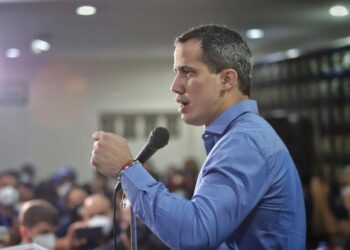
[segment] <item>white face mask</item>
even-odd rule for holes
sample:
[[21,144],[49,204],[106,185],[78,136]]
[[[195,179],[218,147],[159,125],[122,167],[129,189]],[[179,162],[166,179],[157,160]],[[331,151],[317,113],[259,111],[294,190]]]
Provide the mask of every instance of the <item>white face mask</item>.
[[350,194],[350,185],[349,185],[345,186],[345,187],[341,189],[341,193],[344,197],[345,196]]
[[88,220],[87,227],[101,227],[104,235],[108,235],[111,232],[112,228],[112,220],[110,217],[102,215],[97,215]]
[[41,246],[50,250],[53,250],[55,246],[56,236],[52,233],[48,233],[46,234],[40,234],[36,236],[33,238],[33,242]]
[[0,204],[4,206],[9,206],[7,207],[14,206],[19,200],[19,194],[17,190],[17,189],[12,186],[6,186],[0,189]]
[[176,194],[184,198],[188,197],[187,196],[187,194],[185,190],[180,188],[181,189],[177,189],[173,192]]
[[64,198],[68,192],[73,186],[73,184],[69,182],[67,182],[63,184],[58,187],[57,192],[57,193],[60,198]]

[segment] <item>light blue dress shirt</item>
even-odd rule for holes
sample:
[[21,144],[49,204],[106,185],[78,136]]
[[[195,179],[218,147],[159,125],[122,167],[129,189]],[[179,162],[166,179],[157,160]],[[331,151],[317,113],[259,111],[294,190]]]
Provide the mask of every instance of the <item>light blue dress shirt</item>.
[[277,249],[300,250],[305,249],[306,226],[305,212],[302,188],[298,174],[292,159],[286,147],[273,129],[264,119],[259,116],[256,102],[252,100],[244,100],[226,110],[206,128],[203,138],[206,150],[208,155],[200,171],[192,200],[188,200],[169,192],[164,185],[154,179],[138,163],[122,172],[121,177],[122,186],[132,204],[135,214],[164,242],[173,249],[226,249],[257,250],[264,249],[273,250]]

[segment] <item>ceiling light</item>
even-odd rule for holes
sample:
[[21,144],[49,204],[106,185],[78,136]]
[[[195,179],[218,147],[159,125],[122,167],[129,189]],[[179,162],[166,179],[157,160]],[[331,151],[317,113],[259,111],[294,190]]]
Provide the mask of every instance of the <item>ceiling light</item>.
[[48,51],[50,49],[50,45],[47,41],[39,39],[36,39],[32,41],[31,45],[31,49],[33,53],[38,54],[43,53],[41,52]]
[[251,29],[246,31],[246,36],[250,39],[259,39],[263,37],[264,37],[264,31],[260,29]]
[[81,6],[76,9],[76,14],[85,16],[94,15],[96,12],[96,8],[94,6],[90,6],[86,5],[87,6]]
[[6,57],[9,58],[15,58],[19,57],[20,53],[20,50],[16,48],[11,48],[7,50],[6,53]]
[[295,58],[299,56],[300,54],[300,50],[296,49],[290,49],[286,51],[286,54],[288,58]]
[[347,16],[349,13],[348,9],[344,6],[340,5],[335,5],[337,6],[334,6],[329,9],[329,13],[333,16],[340,17]]

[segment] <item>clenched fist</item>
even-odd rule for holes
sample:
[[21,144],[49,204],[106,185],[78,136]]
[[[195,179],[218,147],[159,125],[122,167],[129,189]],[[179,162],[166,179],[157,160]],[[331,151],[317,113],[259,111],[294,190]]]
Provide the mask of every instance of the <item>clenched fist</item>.
[[121,167],[128,161],[132,160],[132,157],[129,146],[126,139],[122,137],[115,134],[99,131],[101,132],[96,132],[91,136],[95,141],[93,147],[91,161],[92,165],[102,174],[111,177],[116,177],[117,173],[119,172]]

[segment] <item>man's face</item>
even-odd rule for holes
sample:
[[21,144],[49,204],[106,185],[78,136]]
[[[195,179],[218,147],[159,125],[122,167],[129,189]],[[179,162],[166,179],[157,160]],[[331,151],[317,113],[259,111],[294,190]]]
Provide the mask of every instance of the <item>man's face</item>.
[[95,216],[99,215],[106,216],[110,216],[110,212],[106,204],[98,200],[88,199],[84,204],[82,211],[83,220],[86,221],[87,221]]
[[32,242],[35,237],[39,235],[51,233],[54,233],[56,229],[54,226],[49,224],[50,223],[44,222],[40,222],[34,226],[27,231],[27,236],[30,242]]
[[79,188],[73,188],[75,189],[71,190],[66,199],[66,208],[67,206],[68,210],[72,210],[76,208],[78,206],[82,205],[85,200],[88,196],[88,194],[83,190]]
[[10,186],[17,187],[18,182],[16,178],[13,176],[9,175],[5,175],[1,177],[0,178],[0,189],[1,187]]
[[208,126],[223,110],[222,101],[220,97],[221,90],[220,87],[220,74],[215,74],[210,72],[206,64],[201,61],[202,48],[200,42],[196,40],[190,40],[184,43],[177,43],[174,54],[174,64],[175,78],[171,87],[171,89],[176,95],[176,100],[180,105],[178,110],[182,115],[183,122],[193,125],[204,125]]
[[344,204],[344,205],[349,212],[350,212],[350,173],[346,173],[342,176],[340,186],[341,184],[341,191],[342,197]]

